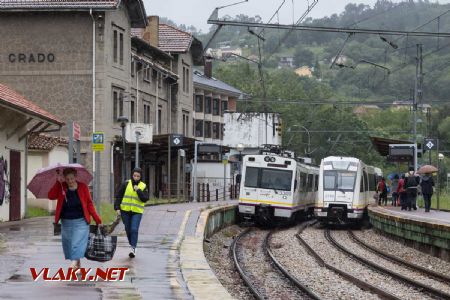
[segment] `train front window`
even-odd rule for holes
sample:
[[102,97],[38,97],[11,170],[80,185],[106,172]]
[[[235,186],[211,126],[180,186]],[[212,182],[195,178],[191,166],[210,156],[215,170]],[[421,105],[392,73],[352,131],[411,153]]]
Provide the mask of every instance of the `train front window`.
[[261,170],[261,179],[259,187],[265,189],[272,189],[276,190],[289,191],[291,190],[292,176],[292,171],[285,170],[269,169],[265,168]]
[[258,186],[258,178],[259,168],[253,167],[246,167],[245,172],[245,187],[257,188]]
[[334,171],[325,171],[324,174],[324,190],[334,190],[336,185],[336,175]]
[[325,171],[324,174],[324,190],[343,190],[347,191],[350,190],[350,191],[354,190],[355,180],[356,176],[356,172],[329,171]]
[[338,180],[337,189],[340,190],[354,190],[354,188],[356,173],[354,172],[338,172]]

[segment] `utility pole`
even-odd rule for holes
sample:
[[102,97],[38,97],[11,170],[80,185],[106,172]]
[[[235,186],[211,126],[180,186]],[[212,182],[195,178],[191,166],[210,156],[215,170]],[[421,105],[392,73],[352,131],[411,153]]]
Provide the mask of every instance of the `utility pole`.
[[416,69],[415,87],[413,101],[413,107],[412,105],[413,113],[413,136],[415,148],[414,155],[414,170],[417,171],[418,159],[417,150],[418,152],[417,141],[417,110],[418,102],[421,102],[423,93],[422,92],[422,44],[417,44]]

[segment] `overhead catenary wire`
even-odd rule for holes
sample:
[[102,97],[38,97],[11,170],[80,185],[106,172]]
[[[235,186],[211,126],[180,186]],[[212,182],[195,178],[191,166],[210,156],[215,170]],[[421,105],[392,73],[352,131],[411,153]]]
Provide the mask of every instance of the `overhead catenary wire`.
[[272,56],[281,46],[286,40],[289,35],[291,34],[294,29],[294,27],[301,23],[312,10],[316,5],[318,2],[318,0],[312,0],[314,1],[310,4],[308,0],[308,6],[306,10],[295,23],[293,19],[292,29],[286,28],[289,30],[288,31],[282,38],[279,42],[277,46],[269,55],[264,58],[264,62],[267,62]]

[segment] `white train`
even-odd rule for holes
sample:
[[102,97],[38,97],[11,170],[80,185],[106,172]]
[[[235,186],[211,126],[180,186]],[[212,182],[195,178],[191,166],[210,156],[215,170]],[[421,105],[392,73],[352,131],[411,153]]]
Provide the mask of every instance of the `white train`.
[[297,216],[308,213],[312,215],[315,203],[317,188],[318,190],[319,171],[318,167],[313,166],[301,163],[295,160],[292,156],[281,153],[263,153],[256,155],[246,155],[244,158],[242,172],[242,179],[239,198],[239,213],[241,217],[248,219],[253,219],[260,224],[269,224],[275,221],[293,219]]
[[373,196],[376,190],[378,176],[382,176],[381,169],[364,164],[361,160],[351,157],[342,157],[332,156],[322,159],[320,167],[319,183],[316,204],[314,210],[314,214],[320,221],[327,222],[359,222],[367,213],[367,208],[369,204],[377,203]]

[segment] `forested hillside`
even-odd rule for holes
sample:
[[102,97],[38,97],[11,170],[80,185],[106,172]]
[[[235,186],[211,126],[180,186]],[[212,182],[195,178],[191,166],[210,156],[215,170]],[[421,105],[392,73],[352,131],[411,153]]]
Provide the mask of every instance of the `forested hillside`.
[[[286,31],[265,29],[262,33],[259,28],[250,29],[264,36],[265,41],[261,43],[263,80],[266,91],[264,95],[257,64],[238,58],[229,59],[225,62],[218,60],[214,63],[214,76],[239,88],[250,95],[252,100],[241,103],[240,110],[280,111],[285,121],[284,132],[284,141],[301,153],[305,151],[307,138],[305,131],[292,125],[306,126],[311,132],[311,155],[318,158],[328,154],[357,155],[372,163],[382,164],[383,159],[378,156],[371,146],[369,136],[379,136],[406,139],[412,139],[412,114],[408,105],[401,109],[392,105],[395,100],[412,100],[416,70],[416,44],[423,44],[423,69],[424,75],[423,104],[432,104],[431,122],[427,123],[427,115],[419,110],[418,139],[428,135],[441,138],[441,149],[450,150],[450,110],[448,105],[450,92],[450,38],[430,38],[403,36],[389,36],[358,34],[349,36],[345,33],[325,33],[305,31],[293,31],[285,37]],[[306,18],[304,23],[317,26],[348,27],[413,31],[450,32],[450,4],[442,5],[425,1],[409,1],[398,3],[382,0],[373,7],[360,4],[349,4],[342,13],[319,19]],[[259,60],[258,40],[244,27],[229,27],[225,26],[211,44],[212,48],[229,47],[242,49],[243,56]],[[293,69],[303,66],[312,68],[313,77],[298,77]],[[240,21],[263,22],[259,16],[240,15],[228,18]],[[279,68],[280,57],[293,57],[295,68]],[[196,35],[206,44],[213,31],[212,27],[209,33]],[[364,105],[375,104],[372,108],[358,110],[354,102]],[[343,46],[342,52],[337,64],[330,68],[334,58]],[[337,100],[338,104],[321,104]]]

